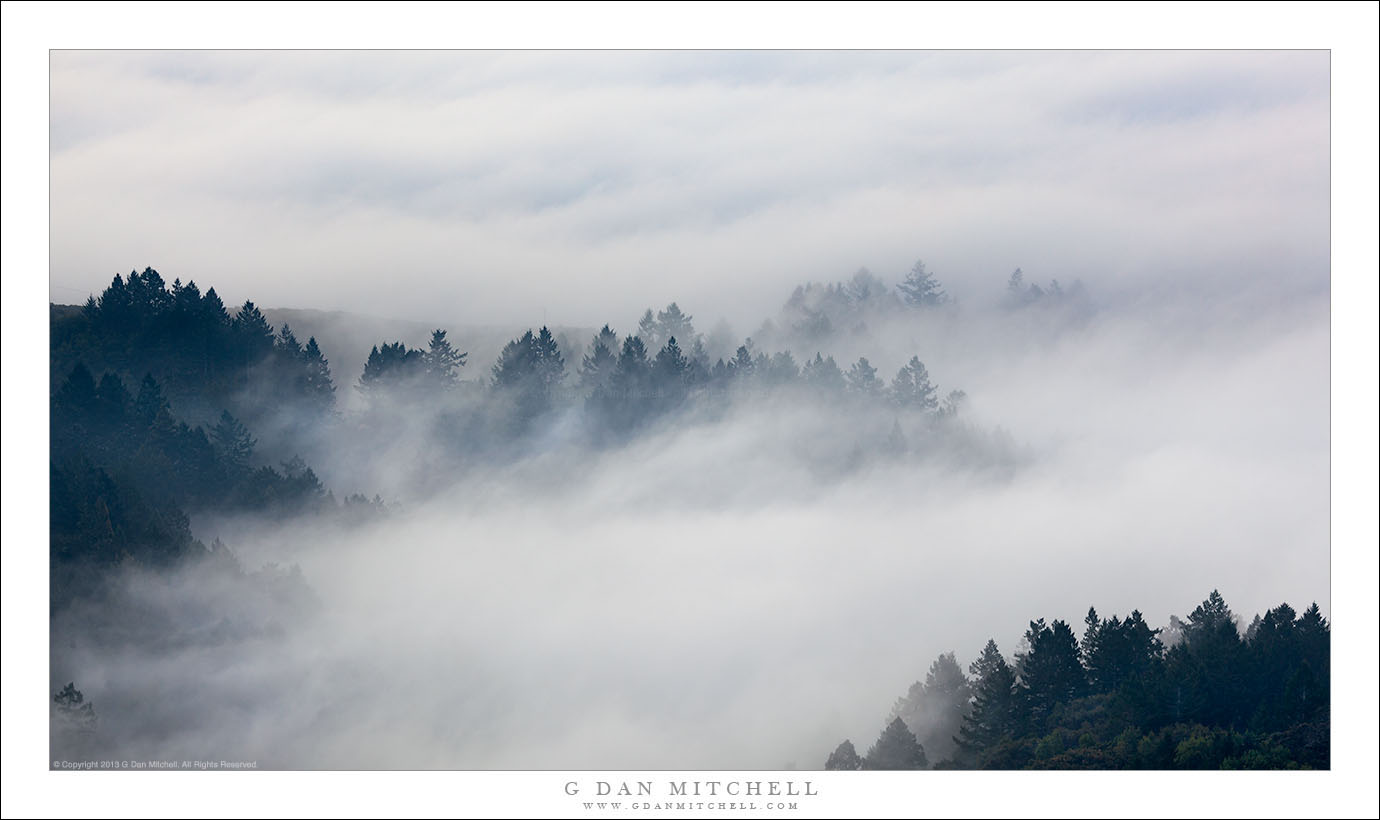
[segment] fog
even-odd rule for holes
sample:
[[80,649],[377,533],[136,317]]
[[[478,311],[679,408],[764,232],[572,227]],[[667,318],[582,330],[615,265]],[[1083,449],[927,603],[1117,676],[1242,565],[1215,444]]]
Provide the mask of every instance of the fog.
[[[306,444],[303,454],[335,493],[381,493],[390,512],[372,520],[193,515],[193,532],[205,542],[220,538],[252,576],[247,580],[205,567],[152,577],[130,569],[104,609],[75,607],[54,617],[52,680],[76,680],[98,712],[99,730],[81,739],[91,757],[256,760],[265,768],[656,769],[817,768],[842,737],[864,750],[884,725],[889,707],[941,652],[954,651],[965,668],[990,636],[1010,658],[1029,619],[1079,620],[1090,604],[1106,615],[1140,609],[1153,627],[1187,613],[1215,587],[1244,618],[1286,600],[1300,610],[1315,599],[1328,615],[1328,299],[1239,296],[1209,303],[1160,297],[1134,301],[1100,299],[1094,284],[1090,305],[1078,310],[969,307],[879,319],[864,332],[789,343],[799,362],[820,350],[845,368],[863,350],[887,379],[917,352],[942,392],[962,388],[969,398],[959,416],[939,426],[881,405],[870,409],[779,391],[752,392],[666,416],[628,440],[595,446],[581,436],[579,403],[547,419],[518,449],[449,451],[438,437],[454,415],[480,411],[464,391],[445,408],[351,398],[339,421]],[[462,375],[483,380],[492,362],[474,357]],[[588,337],[562,350],[571,370]],[[359,369],[336,368],[343,394]],[[103,612],[138,613],[116,627]],[[888,441],[894,425],[907,443]]]
[[1323,292],[1328,284],[1329,57],[1326,51],[964,52],[113,52],[57,50],[51,56],[52,299],[78,303],[117,273],[148,265],[218,287],[228,303],[350,311],[451,325],[535,323],[597,327],[673,299],[739,325],[760,321],[766,308],[800,281],[835,279],[862,264],[894,280],[922,255],[962,301],[979,298],[1017,266],[1048,279],[1098,281],[1102,295],[1178,289],[1214,293],[1262,286],[1271,293]]

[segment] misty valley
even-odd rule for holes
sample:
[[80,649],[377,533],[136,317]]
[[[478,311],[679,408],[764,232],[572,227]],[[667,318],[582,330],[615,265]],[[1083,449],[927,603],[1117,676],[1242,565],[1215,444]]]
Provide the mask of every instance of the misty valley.
[[1327,593],[1327,372],[1327,293],[1284,301],[1246,292],[1211,306],[1180,292],[1113,295],[1016,272],[992,277],[988,300],[959,303],[920,261],[893,281],[864,269],[837,283],[804,282],[749,334],[671,303],[600,327],[440,327],[297,308],[228,307],[214,289],[133,270],[81,305],[50,305],[50,733],[53,761],[225,761],[219,768],[535,769],[1330,768],[1330,641]]

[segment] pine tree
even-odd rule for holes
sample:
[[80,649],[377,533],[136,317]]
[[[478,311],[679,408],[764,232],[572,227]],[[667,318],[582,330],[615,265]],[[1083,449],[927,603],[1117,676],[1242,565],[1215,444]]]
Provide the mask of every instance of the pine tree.
[[946,304],[949,300],[938,281],[926,269],[923,261],[917,261],[903,282],[897,285],[906,305],[917,308],[934,307]]
[[151,374],[146,374],[141,382],[140,389],[134,404],[134,413],[137,420],[146,427],[150,426],[161,416],[170,412],[170,405],[164,397],[161,387]]
[[358,389],[367,394],[378,395],[393,390],[411,387],[424,371],[425,353],[419,349],[410,349],[400,341],[372,347],[359,381]]
[[855,394],[866,397],[876,397],[881,395],[885,386],[881,379],[877,377],[877,371],[865,357],[861,357],[858,361],[852,365],[846,376],[848,389]]
[[213,429],[211,438],[227,463],[239,470],[247,469],[256,441],[250,435],[248,429],[227,411],[223,411],[217,424]]
[[134,401],[122,381],[114,372],[108,372],[103,375],[97,391],[96,411],[104,423],[111,425],[115,425],[123,421]]
[[802,379],[809,386],[821,392],[831,394],[844,392],[845,384],[844,376],[832,356],[825,358],[818,351],[814,360],[808,360],[802,371]]
[[930,383],[928,371],[915,355],[899,370],[891,386],[892,399],[900,406],[914,408],[927,412],[935,412],[938,408],[938,402],[935,396],[937,389]]
[[309,339],[304,351],[305,368],[304,391],[308,399],[319,408],[329,408],[334,400],[335,387],[332,381],[328,360],[324,357],[313,335]]
[[606,323],[591,343],[590,353],[584,356],[580,368],[580,382],[583,388],[592,392],[608,386],[612,377],[616,363],[616,336]]
[[727,367],[731,375],[736,378],[747,378],[755,373],[755,363],[751,348],[751,339],[738,347],[733,358],[728,362]]
[[535,339],[534,358],[539,379],[546,397],[550,399],[551,393],[562,383],[564,376],[564,359],[550,330],[544,325]]
[[422,363],[432,385],[447,389],[454,385],[458,377],[458,370],[465,365],[467,353],[456,351],[446,337],[446,330],[436,329],[432,334],[427,351],[423,356]]
[[691,316],[684,314],[676,303],[672,302],[663,310],[658,312],[656,319],[657,339],[679,338],[684,343],[693,344],[696,334],[693,327]]
[[246,301],[235,317],[232,327],[238,342],[244,363],[252,364],[260,360],[274,349],[274,332],[272,327],[252,301]]
[[91,371],[81,362],[77,362],[55,396],[55,404],[69,412],[84,412],[94,408],[97,400],[97,390]]
[[663,386],[677,385],[682,383],[688,367],[688,361],[682,352],[674,336],[672,336],[658,353],[653,363],[653,373]]
[[981,750],[994,746],[1001,741],[1014,735],[1018,725],[1018,713],[1015,689],[1015,673],[1001,654],[994,640],[989,639],[978,659],[970,665],[969,672],[972,677],[973,701],[969,712],[965,716],[956,738],[959,759],[971,765],[975,763]]
[[1086,676],[1080,660],[1077,641],[1068,625],[1059,619],[1047,626],[1041,620],[1031,622],[1025,638],[1030,647],[1029,652],[1019,658],[1018,670],[1021,690],[1033,731],[1041,734],[1055,708],[1085,694],[1086,688]]
[[201,302],[201,311],[208,326],[217,329],[229,327],[231,323],[226,307],[213,287],[208,289]]
[[911,770],[928,768],[928,762],[923,748],[901,718],[896,717],[884,729],[876,742],[869,750],[865,762],[866,768],[874,770]]
[[295,362],[301,359],[303,355],[303,349],[288,324],[284,323],[275,342],[275,348],[284,359],[290,362]]

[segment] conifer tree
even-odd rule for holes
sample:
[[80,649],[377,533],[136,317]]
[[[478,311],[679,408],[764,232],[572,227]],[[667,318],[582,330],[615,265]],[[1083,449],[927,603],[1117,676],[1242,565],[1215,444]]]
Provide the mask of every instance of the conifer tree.
[[865,767],[874,770],[910,770],[927,768],[929,764],[923,748],[911,731],[900,717],[895,717],[884,729],[876,742],[868,751],[865,761]]
[[917,261],[904,280],[897,286],[907,306],[918,308],[936,307],[947,303],[949,298],[933,275],[927,271],[923,261]]
[[825,764],[825,770],[857,770],[863,768],[863,760],[858,756],[854,747],[850,740],[844,740],[829,756]]

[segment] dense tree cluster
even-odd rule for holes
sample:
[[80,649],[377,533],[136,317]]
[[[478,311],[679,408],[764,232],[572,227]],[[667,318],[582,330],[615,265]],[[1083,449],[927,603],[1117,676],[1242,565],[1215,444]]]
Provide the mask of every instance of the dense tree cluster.
[[166,284],[158,272],[150,268],[117,277],[99,297],[91,297],[80,311],[54,312],[51,331],[51,382],[59,385],[79,362],[95,372],[109,372],[132,383],[150,374],[191,418],[213,415],[223,408],[233,408],[239,416],[253,418],[268,409],[286,406],[306,415],[326,413],[333,407],[335,390],[328,363],[314,337],[302,345],[286,324],[276,332],[253,302],[248,300],[232,316],[213,287],[202,293],[195,282]]
[[[339,505],[293,448],[335,422],[336,389],[326,356],[314,336],[302,343],[288,324],[275,328],[252,301],[231,315],[213,288],[203,294],[194,282],[166,284],[152,268],[120,277],[80,309],[53,309],[51,418],[52,550],[55,586],[76,584],[70,568],[112,566],[126,560],[161,567],[206,549],[190,536],[188,512],[244,510],[293,514],[380,505],[352,495]],[[721,406],[731,398],[783,391],[809,401],[858,402],[903,415],[939,420],[956,411],[961,391],[940,402],[926,366],[913,356],[888,384],[865,357],[845,369],[821,351],[799,363],[791,351],[761,352],[750,339],[713,363],[691,317],[674,302],[659,311],[647,310],[635,334],[621,337],[606,325],[594,336],[576,369],[549,328],[527,331],[503,347],[487,381],[464,393],[470,405],[454,404],[467,357],[437,328],[424,350],[396,341],[373,346],[355,385],[366,406],[381,411],[354,422],[358,431],[388,432],[399,414],[428,402],[441,409],[432,417],[451,426],[440,442],[517,442],[542,431],[556,414],[571,414],[594,443],[625,439],[655,420],[697,405]],[[859,274],[848,287],[849,298],[866,301],[897,298],[874,277]],[[274,446],[263,445],[255,429],[270,429]]]
[[1216,590],[1187,617],[1180,638],[1167,648],[1158,629],[1150,629],[1139,612],[1103,620],[1090,608],[1080,641],[1065,621],[1031,621],[1013,667],[990,639],[964,676],[951,652],[943,655],[893,708],[892,719],[866,758],[858,758],[850,741],[843,742],[825,761],[828,769],[925,767],[884,765],[916,760],[910,742],[938,758],[935,768],[1094,768],[1107,769],[1328,768],[1330,764],[1330,627],[1315,603],[1300,615],[1285,603],[1257,617],[1243,635],[1221,595]]

